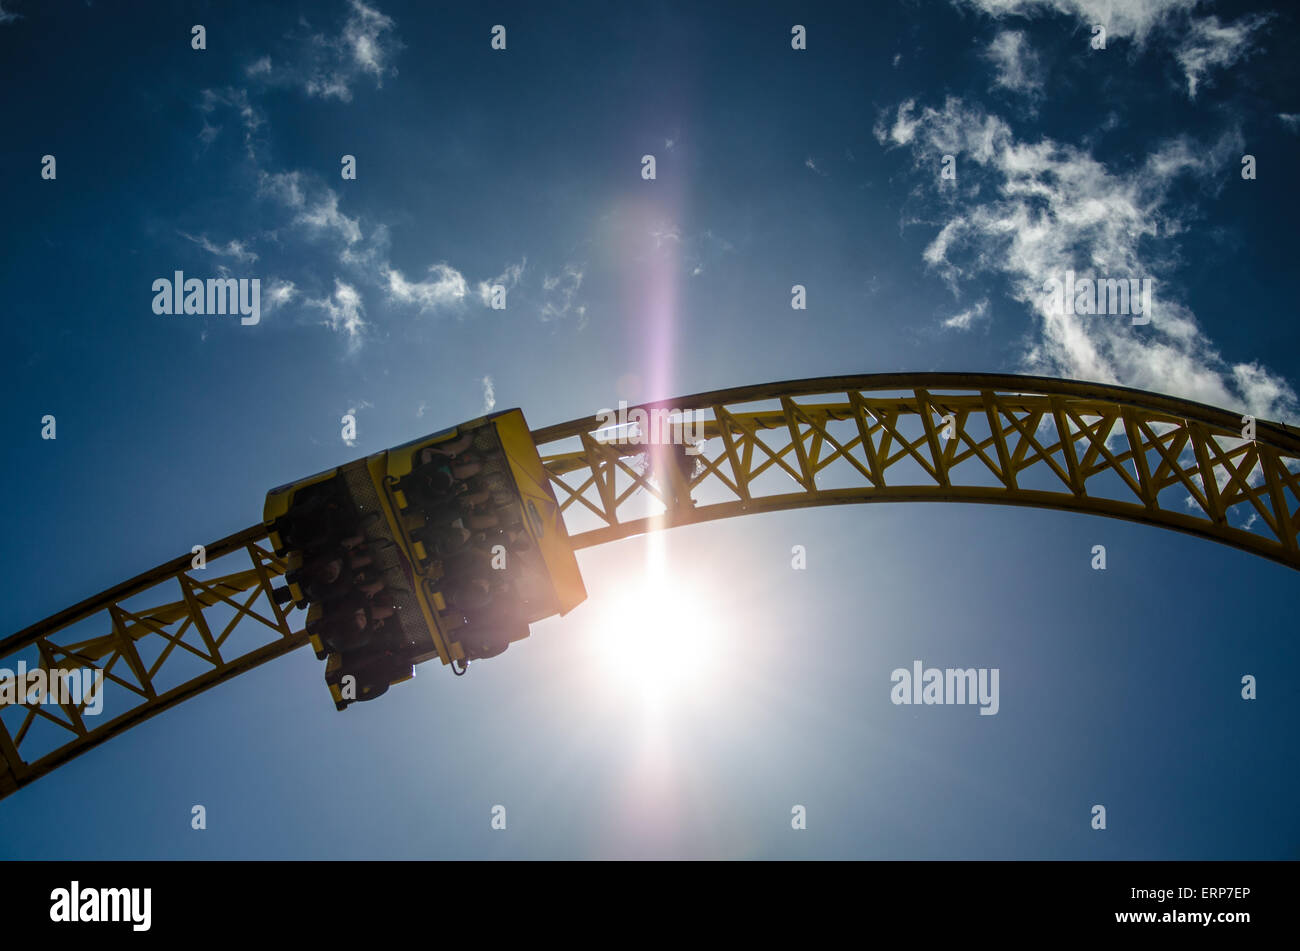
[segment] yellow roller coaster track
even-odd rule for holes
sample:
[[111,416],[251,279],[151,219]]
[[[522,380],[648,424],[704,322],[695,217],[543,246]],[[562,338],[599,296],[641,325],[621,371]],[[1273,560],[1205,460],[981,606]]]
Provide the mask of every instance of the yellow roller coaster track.
[[[1300,569],[1300,430],[1276,423],[1249,420],[1223,409],[1116,386],[1010,375],[902,373],[812,379],[744,387],[640,405],[645,411],[690,411],[691,431],[708,439],[697,456],[626,443],[627,430],[597,429],[608,421],[591,416],[533,432],[576,549],[646,532],[732,516],[818,505],[884,501],[956,501],[1047,507],[1137,521],[1197,535]],[[206,567],[196,570],[186,554],[0,641],[0,669],[101,669],[106,685],[99,715],[87,717],[85,702],[53,705],[19,699],[0,708],[0,797],[12,793],[74,757],[203,690],[306,644],[301,611],[285,610],[269,595],[273,580],[285,570],[259,524],[206,547]]]

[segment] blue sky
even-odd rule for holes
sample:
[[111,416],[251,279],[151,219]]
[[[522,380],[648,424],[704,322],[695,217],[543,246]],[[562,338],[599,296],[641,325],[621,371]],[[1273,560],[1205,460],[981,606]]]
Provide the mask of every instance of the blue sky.
[[[257,521],[266,489],[481,414],[519,405],[535,427],[651,399],[771,380],[896,370],[1025,372],[1129,385],[1297,423],[1300,364],[1292,272],[1299,114],[1294,15],[1255,4],[1009,0],[884,4],[432,4],[398,2],[93,4],[0,3],[3,326],[7,417],[3,627],[14,631],[149,567]],[[1293,749],[1298,716],[1295,572],[1207,541],[1092,517],[996,507],[903,505],[792,512],[679,529],[665,537],[673,625],[711,648],[715,661],[652,709],[602,654],[636,604],[650,545],[636,538],[579,555],[591,600],[460,681],[431,665],[378,702],[335,713],[310,652],[267,665],[127,733],[0,803],[0,855],[17,858],[472,857],[1290,858],[1300,855]],[[1039,286],[1066,268],[1156,278],[1151,324],[1066,320],[1043,310]],[[893,706],[889,673],[914,661],[1001,669],[1001,711]],[[174,272],[262,280],[262,321],[153,314],[151,283]],[[483,285],[508,287],[504,312],[484,305]],[[339,440],[341,415],[357,416],[356,445]],[[1239,699],[1242,674],[1259,677],[1259,700]],[[1108,546],[1108,571],[1089,570],[1092,545]],[[1108,829],[1089,829],[1092,804],[1107,805]],[[207,806],[209,829],[190,830],[192,804]],[[807,806],[808,830],[790,829],[791,805]],[[808,570],[790,569],[793,544],[808,548]],[[792,284],[807,287],[807,310],[790,309]],[[58,439],[39,439],[44,414],[57,416]],[[507,831],[488,827],[496,803],[508,808]],[[1106,49],[1090,48],[1093,23],[1107,24]],[[807,27],[807,50],[791,49],[791,25]],[[342,155],[357,157],[357,180],[340,178]],[[955,155],[957,180],[940,179],[942,155]],[[206,50],[191,49],[191,25],[206,26]],[[496,23],[507,27],[505,51],[489,48]],[[642,180],[642,155],[656,156],[656,180]],[[56,156],[57,178],[39,177],[45,154]]]

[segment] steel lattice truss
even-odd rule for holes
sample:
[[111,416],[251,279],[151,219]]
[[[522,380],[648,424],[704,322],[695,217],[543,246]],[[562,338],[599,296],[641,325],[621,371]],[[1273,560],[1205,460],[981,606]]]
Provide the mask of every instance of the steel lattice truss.
[[104,685],[99,715],[87,716],[87,700],[51,705],[36,696],[0,708],[0,798],[9,794],[92,747],[210,687],[306,644],[308,638],[269,594],[272,581],[287,568],[271,551],[260,525],[205,547],[206,567],[197,570],[188,554],[120,585],[0,642],[0,667],[15,673],[21,660],[29,670],[101,671]]
[[1300,569],[1297,541],[1300,512],[1300,430],[1257,420],[1254,439],[1243,439],[1244,418],[1224,410],[1125,388],[1030,377],[935,373],[826,378],[735,389],[642,405],[646,409],[689,411],[703,417],[702,434],[708,439],[692,472],[658,444],[669,438],[662,432],[628,436],[627,430],[597,430],[598,417],[579,420],[534,432],[576,548],[587,547],[647,531],[744,514],[816,505],[885,501],[963,501],[1059,508],[1138,521],[1197,534]]
[[[872,501],[962,501],[1050,507],[1139,521],[1206,537],[1300,569],[1300,431],[1258,420],[1254,439],[1244,439],[1242,417],[1225,410],[1119,387],[1018,376],[955,374],[884,374],[817,379],[734,389],[646,405],[643,409],[691,411],[707,440],[698,456],[653,444],[654,433],[598,429],[600,419],[588,417],[533,432],[575,547],[582,548],[649,531],[756,512]],[[187,554],[0,641],[0,667],[102,671],[106,687],[101,714],[88,718],[85,701],[57,706],[24,700],[0,707],[0,797],[6,796],[86,750],[201,691],[306,644],[301,612],[286,612],[270,595],[273,580],[286,569],[258,525],[206,547],[207,567],[196,570]]]

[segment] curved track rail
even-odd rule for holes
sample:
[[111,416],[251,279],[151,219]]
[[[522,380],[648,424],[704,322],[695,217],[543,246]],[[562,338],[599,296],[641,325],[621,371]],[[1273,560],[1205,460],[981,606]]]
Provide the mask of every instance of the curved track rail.
[[[1300,569],[1300,430],[1257,420],[1253,439],[1243,438],[1244,418],[1226,410],[1122,387],[1012,375],[912,373],[820,378],[715,391],[640,406],[655,422],[690,411],[684,435],[704,438],[698,452],[686,453],[680,425],[642,427],[641,442],[628,442],[628,429],[598,429],[603,419],[588,417],[533,431],[575,548],[585,548],[642,533],[733,516],[819,505],[888,501],[958,501],[1056,508],[1146,523],[1207,538]],[[106,684],[103,711],[88,723],[85,703],[53,706],[21,701],[0,707],[0,797],[10,794],[81,753],[204,690],[308,643],[299,612],[285,612],[270,595],[273,580],[286,569],[258,524],[207,547],[207,567],[196,571],[187,554],[0,641],[0,668],[102,669]]]

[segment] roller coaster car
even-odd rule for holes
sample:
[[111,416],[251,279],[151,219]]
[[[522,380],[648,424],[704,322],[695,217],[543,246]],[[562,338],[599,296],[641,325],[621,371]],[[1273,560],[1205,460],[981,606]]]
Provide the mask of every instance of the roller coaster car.
[[549,480],[520,410],[492,414],[270,491],[263,515],[275,552],[285,559],[287,587],[277,590],[276,598],[308,609],[306,626],[318,658],[327,660],[327,682],[338,708],[384,694],[390,685],[413,677],[414,666],[435,656],[461,674],[472,660],[495,656],[529,634],[529,623],[570,610],[587,597]]
[[[383,695],[391,686],[413,678],[415,674],[414,665],[407,654],[341,653],[329,653],[326,666],[325,679],[337,710],[344,711],[351,703],[371,700]],[[351,676],[352,683],[344,682],[345,676]]]

